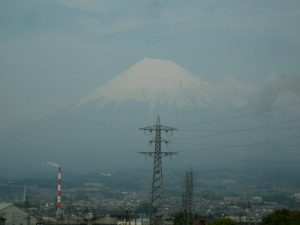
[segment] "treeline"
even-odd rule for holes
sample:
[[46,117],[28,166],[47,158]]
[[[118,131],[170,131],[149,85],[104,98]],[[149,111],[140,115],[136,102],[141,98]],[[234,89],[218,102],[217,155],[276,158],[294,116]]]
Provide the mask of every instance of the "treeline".
[[[284,209],[280,209],[282,210],[277,210],[267,216],[263,218],[261,225],[300,225],[300,211],[295,211]],[[216,220],[198,215],[188,215],[185,213],[179,213],[175,216],[174,221],[174,225],[192,225],[194,221],[201,218],[207,222],[204,224],[213,225],[238,225],[239,223],[232,220],[228,218],[224,218]],[[203,224],[205,223],[200,223]]]
[[300,211],[293,211],[285,209],[281,209],[283,210],[277,210],[275,211],[271,214],[264,218],[263,217],[262,225],[299,225],[300,223]]

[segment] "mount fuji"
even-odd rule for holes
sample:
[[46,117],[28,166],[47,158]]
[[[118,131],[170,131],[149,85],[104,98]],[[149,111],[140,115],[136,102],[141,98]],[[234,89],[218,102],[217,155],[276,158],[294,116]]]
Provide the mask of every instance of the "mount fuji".
[[80,102],[76,107],[82,107],[89,103],[93,103],[103,107],[110,104],[121,103],[132,101],[139,103],[146,103],[152,109],[158,106],[175,107],[186,107],[191,108],[212,106],[214,101],[212,94],[214,89],[213,85],[203,80],[171,61],[167,60],[153,59],[145,58],[99,88],[82,100]]
[[17,174],[24,173],[42,173],[48,170],[42,163],[49,160],[56,162],[71,171],[78,172],[105,171],[117,168],[126,168],[146,164],[136,152],[148,150],[147,144],[149,137],[145,137],[137,128],[154,123],[159,114],[163,124],[176,127],[179,121],[183,123],[197,121],[202,118],[208,119],[213,118],[227,107],[239,107],[247,105],[247,101],[239,96],[244,95],[252,90],[250,86],[233,81],[214,84],[204,80],[171,61],[167,60],[145,58],[92,92],[72,106],[60,110],[40,120],[11,132],[0,137],[0,146],[2,153],[0,160],[0,175],[13,173]]
[[145,58],[132,66],[125,71],[95,90],[73,107],[73,109],[81,108],[89,104],[92,104],[101,107],[105,107],[108,105],[117,105],[130,102],[133,103],[146,103],[149,107],[152,110],[160,106],[164,108],[205,108],[212,107],[221,108],[225,105],[229,105],[235,107],[243,107],[248,104],[247,100],[241,96],[246,95],[253,92],[253,87],[249,85],[240,82],[232,78],[217,84],[213,84],[193,74],[184,68],[169,60],[155,59]]

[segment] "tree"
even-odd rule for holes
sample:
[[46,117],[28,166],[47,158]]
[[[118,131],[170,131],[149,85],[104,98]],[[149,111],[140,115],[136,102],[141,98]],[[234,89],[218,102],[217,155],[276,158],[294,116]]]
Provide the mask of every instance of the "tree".
[[193,225],[195,220],[196,222],[199,219],[204,219],[204,220],[208,218],[207,216],[203,216],[199,214],[187,214],[187,212],[179,212],[174,215],[174,225]]
[[144,214],[142,213],[147,214],[148,214],[150,210],[150,208],[151,206],[149,202],[143,201],[136,207],[135,212],[135,213],[140,214]]
[[210,225],[237,225],[237,222],[234,221],[230,219],[226,218],[224,219],[220,219],[209,224]]
[[300,217],[300,211],[292,211],[285,209],[281,209],[283,210],[277,210],[272,213],[264,218],[263,219],[262,224],[265,225],[299,225]]

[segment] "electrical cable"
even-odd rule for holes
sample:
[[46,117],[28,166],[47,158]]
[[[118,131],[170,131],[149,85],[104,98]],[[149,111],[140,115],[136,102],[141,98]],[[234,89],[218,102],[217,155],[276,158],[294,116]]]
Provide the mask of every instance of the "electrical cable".
[[177,125],[177,127],[187,127],[201,125],[206,124],[215,123],[223,121],[231,120],[240,118],[247,117],[254,115],[266,113],[273,111],[279,110],[288,107],[293,106],[299,104],[300,104],[300,101],[296,102],[295,102],[279,106],[270,108],[263,110],[257,111],[250,113],[241,114],[239,115],[226,117],[217,119],[200,122],[191,123],[189,124]]
[[[252,147],[256,145],[263,144],[275,143],[276,142],[287,140],[299,138],[298,134],[297,136],[288,137],[275,139],[266,141],[255,142],[241,145],[222,145],[217,148],[206,148],[206,150],[216,150],[232,148],[248,147]],[[191,143],[184,143],[187,144],[193,144]],[[197,145],[197,143],[193,143],[196,145]],[[201,145],[200,143],[199,145]]]

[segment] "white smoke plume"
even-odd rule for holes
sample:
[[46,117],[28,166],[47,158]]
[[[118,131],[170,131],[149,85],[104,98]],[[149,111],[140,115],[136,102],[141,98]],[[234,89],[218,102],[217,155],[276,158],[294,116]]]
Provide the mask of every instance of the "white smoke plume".
[[109,177],[113,175],[110,173],[104,173],[104,172],[99,175]]
[[47,160],[46,164],[53,167],[60,167],[60,165],[54,162],[48,161]]

